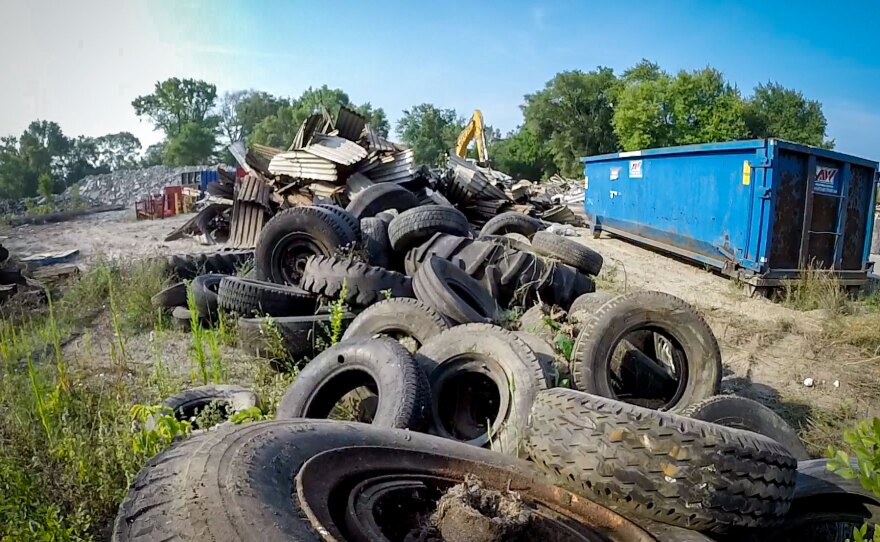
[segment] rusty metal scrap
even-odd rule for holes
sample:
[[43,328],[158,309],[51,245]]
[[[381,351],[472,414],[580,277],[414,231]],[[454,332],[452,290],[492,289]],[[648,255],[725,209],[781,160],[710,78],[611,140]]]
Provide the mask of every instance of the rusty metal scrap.
[[270,188],[263,178],[257,175],[249,174],[240,180],[237,193],[234,198],[239,201],[256,203],[269,210]]

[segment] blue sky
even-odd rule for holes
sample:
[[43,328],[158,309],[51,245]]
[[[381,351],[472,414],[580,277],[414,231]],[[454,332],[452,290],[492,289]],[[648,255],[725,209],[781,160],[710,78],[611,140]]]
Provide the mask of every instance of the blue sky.
[[133,115],[130,100],[149,91],[154,81],[175,75],[201,78],[216,83],[220,91],[253,88],[296,97],[305,87],[326,84],[344,89],[353,100],[383,107],[394,122],[405,108],[424,102],[457,109],[462,116],[479,107],[489,123],[505,132],[520,124],[523,95],[538,90],[558,71],[609,66],[618,72],[646,57],[669,71],[713,66],[719,69],[747,95],[757,82],[777,81],[822,102],[829,122],[828,132],[841,151],[880,160],[880,38],[876,33],[880,2],[738,2],[716,1],[640,2],[387,2],[179,1],[42,0],[16,3],[0,47],[22,53],[0,59],[0,73],[12,75],[0,92],[0,134],[20,132],[33,117],[57,120],[67,134],[96,134],[129,129],[149,144],[161,137]]

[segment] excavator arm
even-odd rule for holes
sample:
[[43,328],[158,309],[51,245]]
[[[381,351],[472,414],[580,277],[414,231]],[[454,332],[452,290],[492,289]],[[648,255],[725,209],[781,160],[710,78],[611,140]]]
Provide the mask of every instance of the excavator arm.
[[476,144],[478,156],[478,162],[485,165],[489,160],[487,147],[484,130],[483,116],[480,110],[475,110],[469,122],[458,136],[455,148],[455,154],[463,158],[466,156],[467,148],[471,141],[476,140]]

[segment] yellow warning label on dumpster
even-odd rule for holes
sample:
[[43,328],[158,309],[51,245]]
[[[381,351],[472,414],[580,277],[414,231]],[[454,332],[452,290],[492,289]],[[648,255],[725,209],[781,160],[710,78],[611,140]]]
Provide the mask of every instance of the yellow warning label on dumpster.
[[750,185],[751,169],[750,165],[748,161],[744,161],[743,165],[742,180],[742,185]]

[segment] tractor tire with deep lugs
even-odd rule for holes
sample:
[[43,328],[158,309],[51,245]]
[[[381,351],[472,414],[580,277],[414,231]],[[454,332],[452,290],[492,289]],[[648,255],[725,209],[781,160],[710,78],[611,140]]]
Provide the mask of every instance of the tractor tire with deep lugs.
[[544,256],[558,260],[579,270],[590,275],[598,275],[604,262],[602,256],[588,247],[559,235],[549,232],[542,231],[536,233],[532,239],[532,246],[535,252]]
[[789,508],[794,494],[797,463],[783,446],[767,437],[679,416],[650,410],[620,402],[571,390],[558,388],[540,392],[532,407],[527,438],[527,451],[532,460],[562,485],[607,506],[655,521],[701,530],[722,532],[732,527],[766,527],[780,524]]
[[429,239],[436,233],[441,233],[465,237],[470,234],[470,227],[467,218],[459,211],[452,207],[433,205],[428,205],[411,209],[403,212],[392,221],[388,228],[388,234],[391,245],[394,250],[403,253]]
[[353,236],[349,227],[327,210],[311,207],[295,207],[279,212],[265,226],[260,234],[255,252],[256,279],[283,284],[295,285],[299,283],[306,259],[313,255],[332,256],[340,248],[356,244],[358,239]]
[[314,256],[308,259],[304,268],[301,286],[310,292],[332,298],[337,298],[345,286],[346,292],[345,299],[346,303],[367,306],[385,297],[386,292],[392,297],[413,297],[413,293],[411,279],[403,274],[348,259],[338,259],[330,257]]
[[273,283],[236,277],[225,277],[221,280],[218,295],[218,303],[221,308],[245,317],[256,315],[285,316],[308,315],[314,314],[317,303],[316,295],[294,286],[286,286]]

